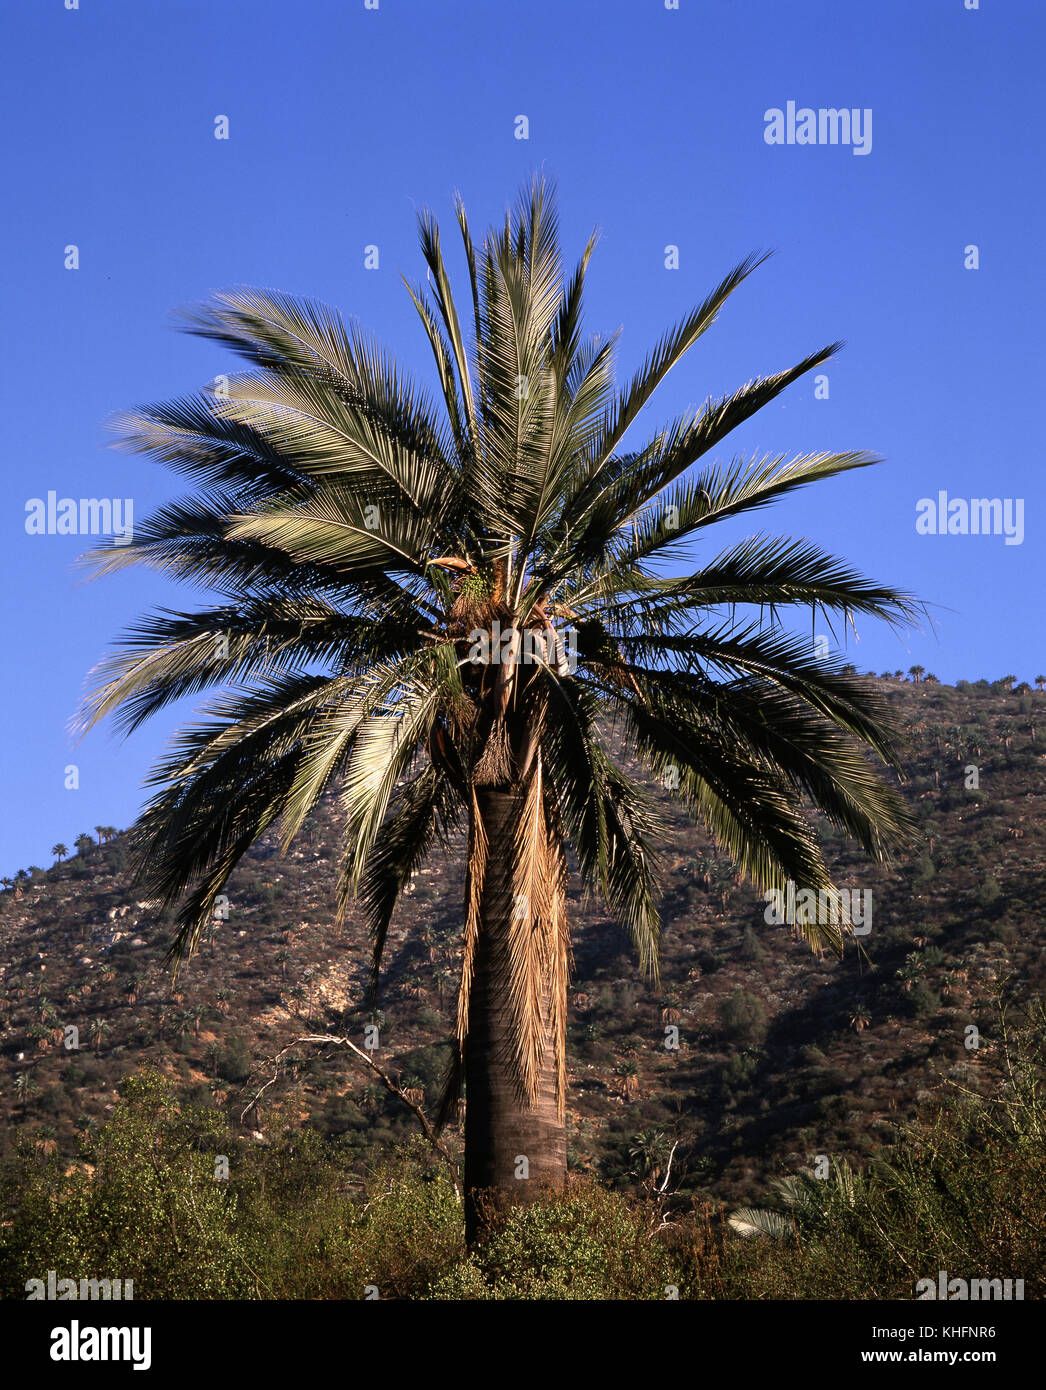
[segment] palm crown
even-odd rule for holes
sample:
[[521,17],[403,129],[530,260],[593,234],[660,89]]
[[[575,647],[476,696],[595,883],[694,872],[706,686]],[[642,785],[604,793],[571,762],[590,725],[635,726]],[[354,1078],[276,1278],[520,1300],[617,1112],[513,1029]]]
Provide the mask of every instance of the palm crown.
[[[460,828],[470,847],[458,1040],[469,1033],[469,998],[494,856],[511,909],[504,967],[518,1082],[532,1098],[546,1047],[554,1048],[561,1105],[567,949],[564,897],[567,851],[632,935],[643,967],[656,973],[659,926],[653,841],[657,821],[648,787],[617,765],[607,736],[611,721],[651,779],[671,787],[759,889],[833,888],[807,806],[814,806],[882,861],[910,835],[908,812],[866,755],[895,760],[887,708],[871,683],[820,657],[783,625],[780,610],[802,604],[849,621],[863,613],[905,624],[917,611],[910,597],[869,581],[811,543],[786,537],[745,539],[673,578],[663,568],[716,521],[755,510],[799,487],[876,461],[864,452],[736,460],[692,468],[735,428],[835,351],[835,344],[627,444],[651,395],[760,261],[746,259],[661,341],[623,391],[614,386],[615,339],[582,338],[582,292],[594,236],[572,274],[563,275],[551,189],[538,179],[478,249],[456,204],[468,275],[468,335],[450,288],[435,220],[419,218],[428,285],[409,289],[431,345],[439,384],[438,406],[383,348],[324,306],[252,289],[223,293],[187,316],[187,330],[230,347],[252,365],[220,390],[141,409],[121,420],[122,443],[188,473],[198,489],[137,526],[132,542],[91,557],[100,572],[142,562],[221,593],[223,602],[196,612],[156,611],[140,621],[101,667],[81,716],[85,727],[113,712],[128,732],[173,699],[214,686],[228,687],[156,768],[135,837],[149,895],[182,905],[173,953],[192,951],[234,864],[274,822],[287,843],[328,786],[337,785],[346,816],[340,909],[357,894],[376,939],[375,968],[397,899],[422,859]],[[841,944],[846,922],[799,923],[814,946]],[[507,819],[489,810],[494,793],[506,794]]]

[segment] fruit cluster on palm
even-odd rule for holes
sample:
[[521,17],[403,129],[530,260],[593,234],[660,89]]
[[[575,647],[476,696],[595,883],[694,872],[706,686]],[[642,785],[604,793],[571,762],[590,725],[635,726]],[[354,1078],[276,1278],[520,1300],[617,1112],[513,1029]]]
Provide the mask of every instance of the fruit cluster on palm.
[[[187,329],[240,353],[251,369],[200,395],[142,409],[121,421],[123,444],[188,473],[197,490],[136,526],[133,543],[94,554],[100,572],[142,563],[222,595],[216,607],[146,615],[102,665],[82,717],[85,727],[113,713],[128,732],[175,699],[212,687],[226,688],[150,777],[155,792],[132,832],[148,894],[179,909],[174,955],[195,949],[236,861],[272,825],[288,844],[325,791],[336,786],[346,818],[338,908],[358,899],[375,937],[375,973],[397,901],[421,863],[460,831],[468,846],[455,1069],[446,1105],[464,1083],[470,1222],[483,1188],[520,1198],[563,1180],[569,857],[631,934],[643,971],[656,976],[659,938],[654,783],[668,785],[759,889],[833,888],[808,807],[816,807],[881,861],[907,839],[910,818],[867,755],[896,762],[886,705],[871,683],[816,654],[784,625],[781,612],[799,604],[849,621],[861,613],[904,624],[916,610],[909,597],[865,579],[809,541],[749,538],[670,578],[663,567],[718,521],[757,509],[799,487],[875,461],[863,452],[738,460],[692,468],[736,427],[835,351],[833,345],[637,439],[643,407],[759,262],[746,260],[661,341],[623,391],[614,386],[615,340],[582,338],[582,292],[594,238],[569,276],[561,263],[552,193],[540,179],[478,247],[457,204],[467,277],[467,321],[453,299],[435,220],[419,219],[428,285],[409,289],[431,346],[440,390],[434,402],[386,351],[326,307],[265,291],[224,292],[188,316]],[[615,761],[607,736],[611,721],[648,776],[636,781]],[[841,945],[845,922],[802,924],[814,946]]]

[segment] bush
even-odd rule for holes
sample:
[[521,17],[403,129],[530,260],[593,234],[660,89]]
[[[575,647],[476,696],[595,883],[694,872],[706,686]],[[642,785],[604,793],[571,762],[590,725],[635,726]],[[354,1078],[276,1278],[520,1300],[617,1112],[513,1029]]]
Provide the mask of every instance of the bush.
[[234,1035],[220,1052],[217,1059],[217,1071],[222,1078],[234,1084],[243,1084],[249,1077],[253,1068],[247,1039],[239,1035]]
[[723,1066],[720,1072],[721,1089],[730,1097],[749,1083],[757,1069],[757,1058],[748,1052],[739,1052],[732,1055]]
[[766,951],[757,934],[750,925],[745,927],[742,940],[741,953],[743,959],[756,963],[760,963],[766,958]]
[[491,1237],[433,1285],[427,1297],[442,1300],[665,1300],[668,1287],[680,1283],[668,1251],[652,1231],[648,1214],[637,1209],[627,1198],[609,1193],[588,1178],[574,1177],[563,1195],[513,1209]]
[[95,1168],[63,1174],[64,1163],[56,1156],[42,1165],[27,1147],[13,1173],[18,1199],[16,1215],[0,1246],[0,1296],[25,1298],[25,1283],[54,1269],[59,1278],[108,1278],[134,1281],[134,1298],[215,1299],[258,1296],[241,1236],[235,1231],[236,1199],[226,1184],[215,1180],[214,1146],[221,1137],[221,1118],[176,1107],[167,1081],[157,1073],[143,1073],[124,1082],[123,1100],[91,1149],[85,1153]]
[[721,1002],[717,1011],[718,1024],[721,1032],[727,1040],[746,1046],[760,1047],[765,1040],[767,1032],[767,1021],[765,1009],[758,998],[746,992],[739,985],[729,997]]
[[941,1009],[941,997],[925,980],[917,979],[913,984],[911,989],[905,996],[908,1010],[911,1015],[921,1020],[925,1020],[931,1017]]

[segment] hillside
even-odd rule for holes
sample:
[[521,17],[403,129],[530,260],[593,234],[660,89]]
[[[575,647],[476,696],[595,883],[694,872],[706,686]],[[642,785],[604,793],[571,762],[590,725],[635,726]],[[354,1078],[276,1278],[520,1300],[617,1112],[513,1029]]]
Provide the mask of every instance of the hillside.
[[[1045,694],[977,683],[955,687],[883,679],[908,729],[906,791],[926,838],[908,862],[886,873],[825,830],[839,885],[872,890],[872,931],[841,961],[817,958],[783,926],[766,925],[763,904],[661,791],[668,828],[664,841],[664,953],[660,987],[639,980],[628,940],[596,902],[571,891],[575,959],[571,990],[569,1127],[571,1163],[621,1185],[636,1183],[679,1140],[673,1173],[682,1191],[732,1202],[761,1196],[770,1177],[809,1166],[818,1153],[860,1162],[887,1144],[949,1078],[979,1090],[992,1087],[999,1002],[1046,994]],[[13,873],[0,897],[0,1104],[5,1155],[24,1132],[45,1152],[77,1154],[77,1132],[96,1127],[113,1107],[119,1080],[145,1062],[161,1066],[195,1099],[219,1106],[261,1143],[287,1126],[307,1125],[348,1150],[361,1165],[417,1127],[415,1117],[358,1061],[337,1048],[294,1046],[256,1105],[240,1115],[274,1074],[273,1057],[305,1032],[346,1033],[361,1045],[366,1022],[379,1024],[378,1061],[430,1108],[438,1091],[456,996],[462,867],[460,853],[430,863],[393,921],[377,1015],[366,1010],[369,943],[356,916],[337,929],[332,919],[340,811],[332,796],[284,858],[271,835],[258,842],[228,884],[229,914],[174,984],[161,962],[171,925],[131,887],[124,836],[118,834],[48,870]],[[69,1027],[79,1029],[79,1051],[64,1046]],[[970,1024],[980,1030],[980,1048],[965,1046]]]

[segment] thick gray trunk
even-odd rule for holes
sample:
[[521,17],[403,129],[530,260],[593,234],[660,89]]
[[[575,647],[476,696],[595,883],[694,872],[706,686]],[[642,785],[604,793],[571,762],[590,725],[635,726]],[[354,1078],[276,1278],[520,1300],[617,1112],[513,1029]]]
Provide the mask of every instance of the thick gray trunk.
[[562,1190],[566,1176],[566,1124],[559,1118],[556,1091],[555,1039],[548,1028],[536,1101],[532,1106],[521,1099],[513,1063],[512,1026],[507,965],[514,898],[512,828],[516,799],[511,793],[480,788],[478,792],[479,809],[489,841],[470,1002],[468,1035],[465,1052],[466,1111],[465,1139],[466,1230],[470,1242],[482,1231],[486,1204],[492,1211],[510,1204],[530,1201],[551,1190]]

